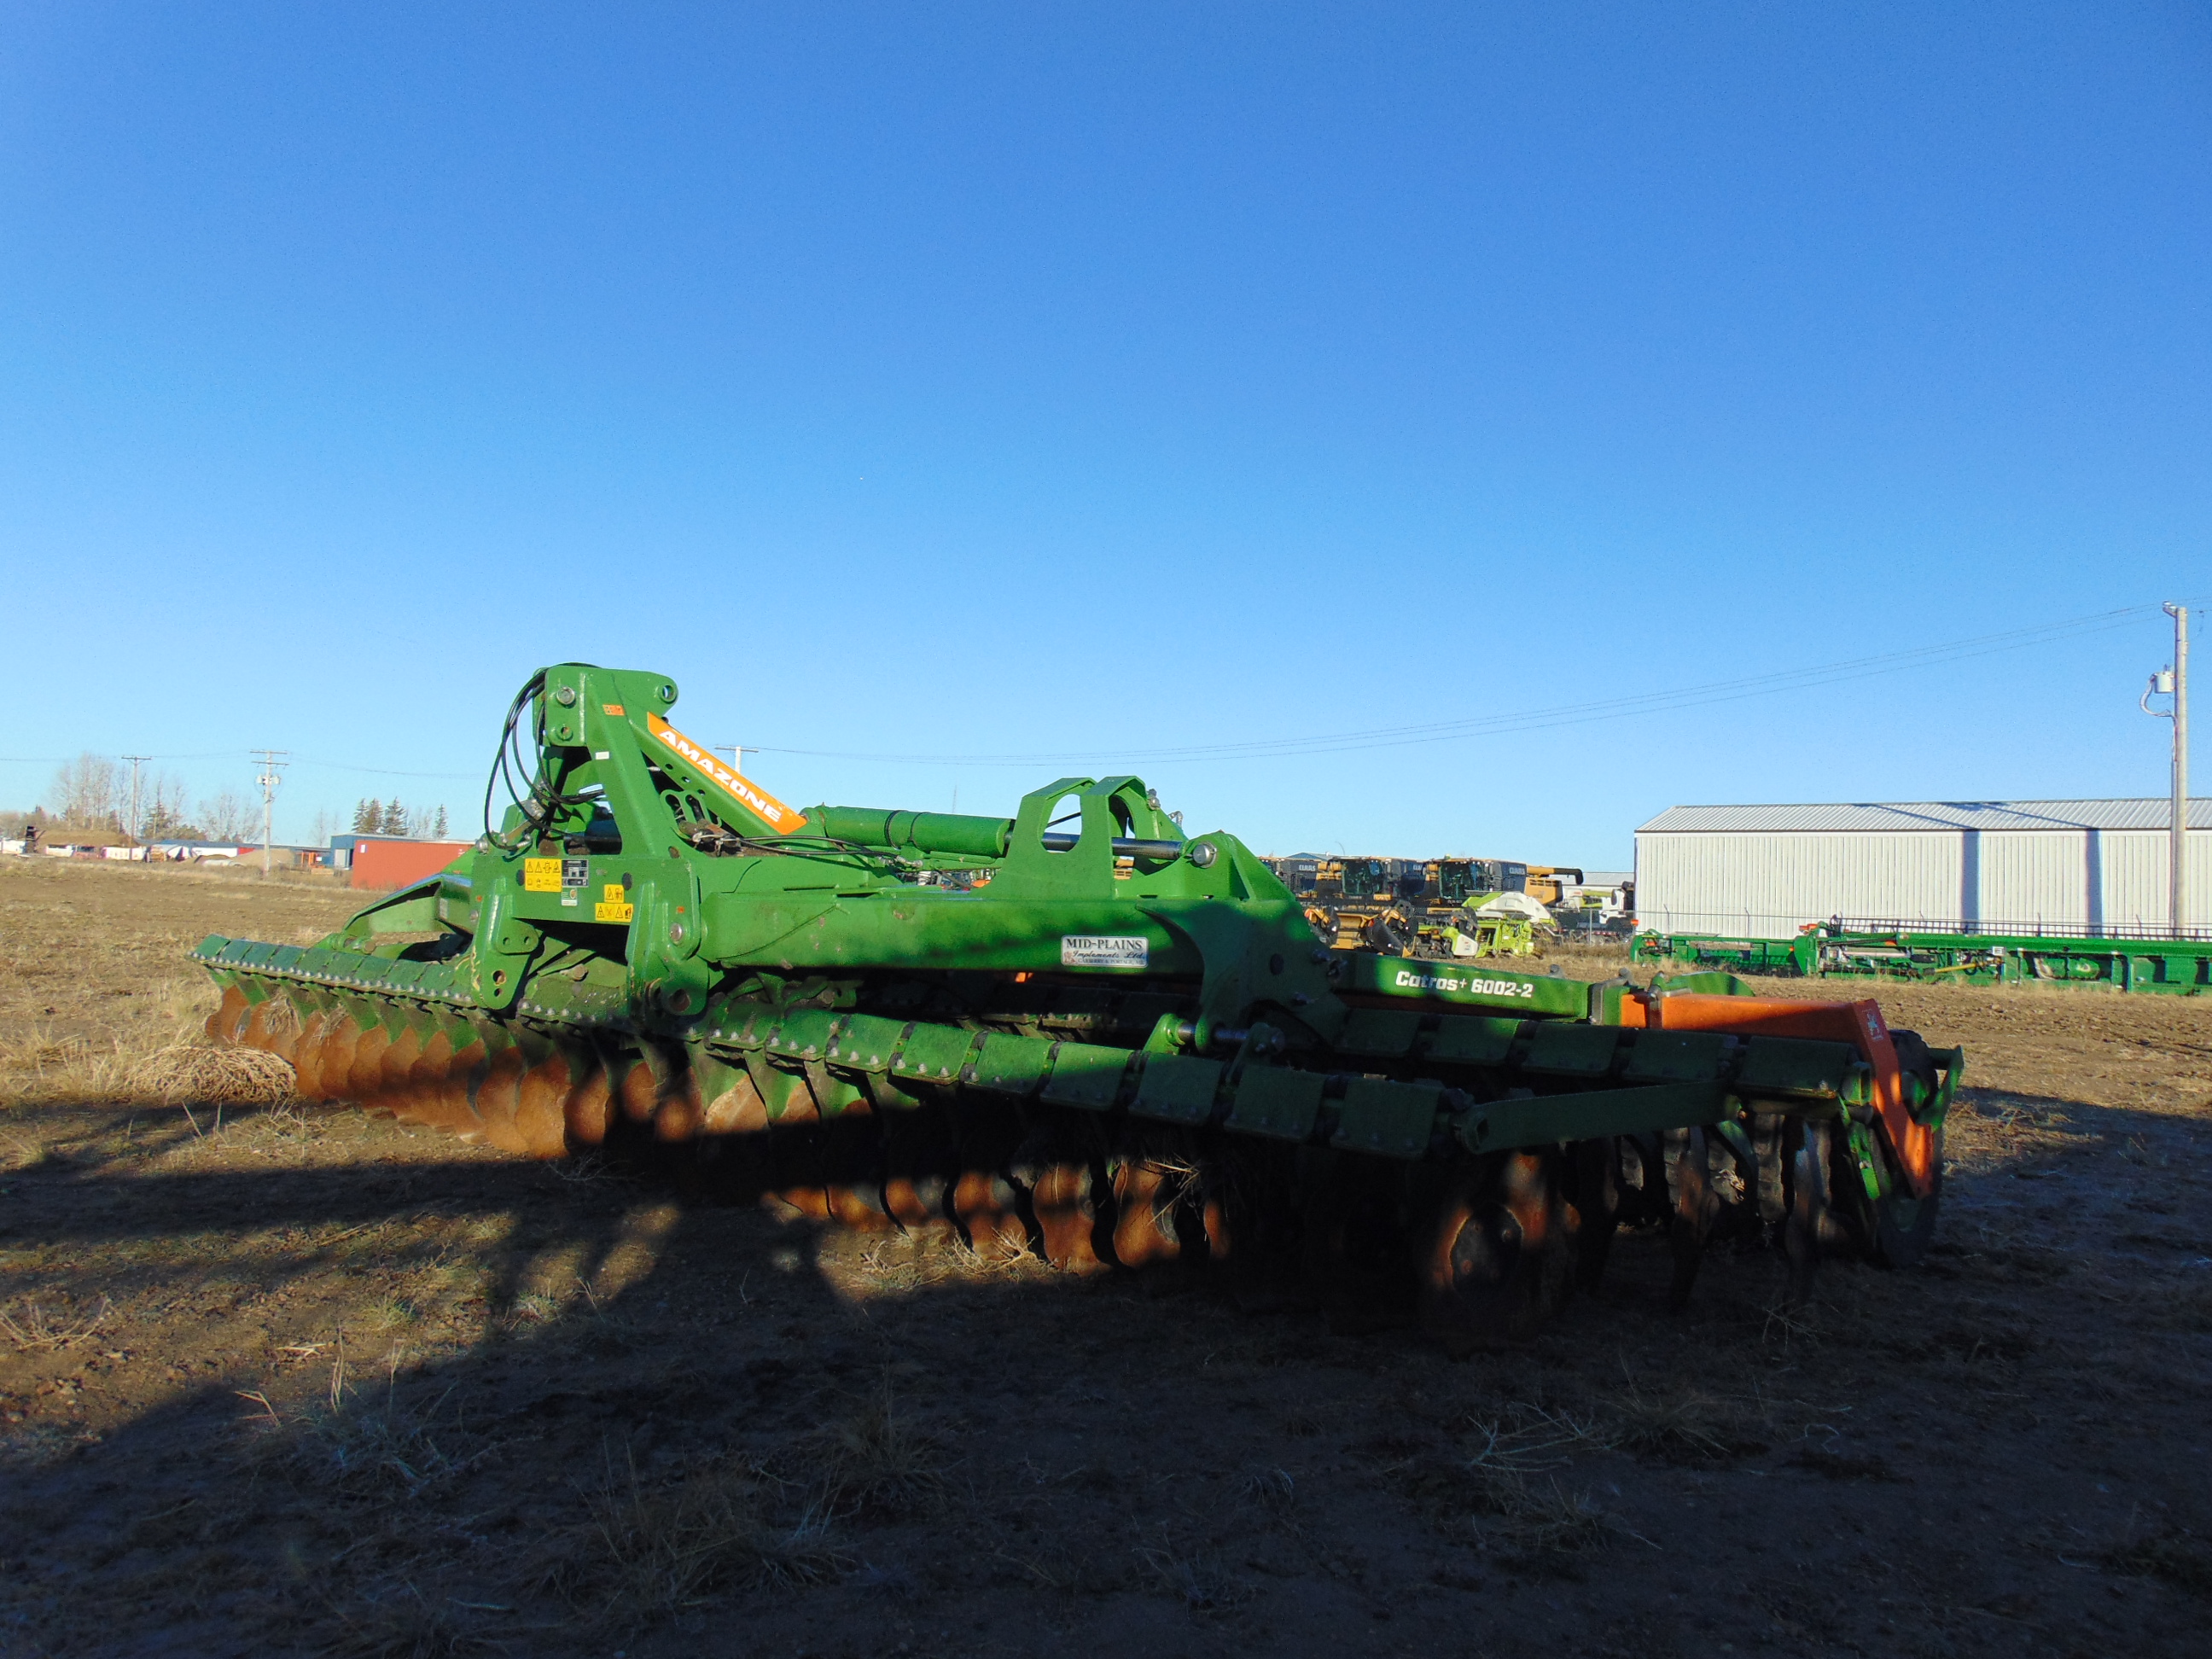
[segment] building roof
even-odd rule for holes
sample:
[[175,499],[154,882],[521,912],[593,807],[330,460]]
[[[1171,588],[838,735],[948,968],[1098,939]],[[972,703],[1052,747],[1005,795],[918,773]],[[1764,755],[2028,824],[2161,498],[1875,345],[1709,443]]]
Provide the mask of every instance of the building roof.
[[[2136,830],[2166,830],[2170,823],[2170,799],[2154,799],[1711,805],[1678,805],[1666,810],[1639,827],[1638,833],[1843,831],[1898,831]],[[2191,798],[2187,823],[2191,830],[2212,830],[2212,799]]]

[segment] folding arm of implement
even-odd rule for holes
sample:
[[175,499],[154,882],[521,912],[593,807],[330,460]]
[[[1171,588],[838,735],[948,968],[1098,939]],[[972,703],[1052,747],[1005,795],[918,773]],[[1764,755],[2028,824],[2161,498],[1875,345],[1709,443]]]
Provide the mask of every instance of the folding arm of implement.
[[1079,1272],[1176,1259],[1213,1263],[1249,1298],[1316,1295],[1342,1322],[1407,1310],[1455,1349],[1525,1334],[1577,1283],[1593,1283],[1620,1224],[1662,1224],[1676,1241],[1678,1298],[1715,1233],[1755,1231],[1786,1246],[1801,1295],[1825,1246],[1904,1264],[1924,1249],[1936,1217],[1942,1117],[1961,1061],[1884,1028],[1875,1005],[1758,1002],[1714,975],[1653,991],[1321,947],[1297,899],[1233,836],[1187,836],[1138,778],[1064,778],[1025,797],[1011,818],[781,804],[669,724],[678,690],[664,677],[568,663],[540,672],[518,696],[501,747],[517,801],[450,870],[374,903],[313,949],[211,937],[195,952],[225,990],[210,1035],[283,1054],[307,1098],[350,1099],[541,1158],[624,1139],[684,1148],[727,1182],[853,1226],[949,1230],[982,1249],[1033,1249]]

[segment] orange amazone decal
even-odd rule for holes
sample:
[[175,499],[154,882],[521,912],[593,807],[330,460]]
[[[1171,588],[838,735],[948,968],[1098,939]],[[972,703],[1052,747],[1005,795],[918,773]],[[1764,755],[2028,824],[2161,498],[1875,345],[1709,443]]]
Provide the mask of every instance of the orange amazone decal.
[[653,736],[716,785],[753,815],[768,823],[776,834],[791,833],[804,824],[806,816],[762,791],[654,713],[647,713],[647,729]]
[[608,703],[603,705],[605,714],[614,717],[621,717],[625,714],[624,706],[619,703]]

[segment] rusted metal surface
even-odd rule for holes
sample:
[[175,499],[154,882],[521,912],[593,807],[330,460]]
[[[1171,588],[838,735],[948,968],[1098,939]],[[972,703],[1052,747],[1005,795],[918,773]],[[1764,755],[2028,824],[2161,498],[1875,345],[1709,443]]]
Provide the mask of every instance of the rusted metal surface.
[[1792,1297],[1809,1296],[1817,1255],[1844,1239],[1831,1210],[1831,1128],[1792,1119],[1753,1126],[1745,1172],[1702,1127],[1492,1154],[1411,1174],[1376,1160],[1303,1159],[1298,1151],[1051,1107],[979,1103],[956,1079],[879,1091],[880,1101],[818,1073],[723,1067],[709,1099],[683,1054],[436,1018],[367,1024],[337,1006],[301,1017],[282,996],[252,1002],[232,987],[206,1024],[211,1038],[260,1048],[289,1060],[303,1098],[349,1101],[519,1156],[552,1158],[612,1144],[691,1158],[720,1184],[810,1219],[863,1231],[955,1237],[993,1257],[1034,1254],[1067,1273],[1206,1268],[1251,1309],[1317,1303],[1337,1329],[1358,1331],[1410,1319],[1455,1354],[1525,1340],[1574,1291],[1595,1285],[1620,1225],[1662,1225],[1676,1255],[1673,1300],[1686,1299],[1708,1241],[1732,1228],[1763,1231],[1786,1251]]

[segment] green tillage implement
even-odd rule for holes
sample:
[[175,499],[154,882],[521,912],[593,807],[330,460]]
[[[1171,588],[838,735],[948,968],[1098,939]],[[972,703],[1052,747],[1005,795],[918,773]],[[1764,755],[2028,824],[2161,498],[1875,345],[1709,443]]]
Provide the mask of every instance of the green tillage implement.
[[1720,935],[1644,933],[1636,938],[1634,960],[1676,962],[1785,976],[1959,981],[1979,984],[2023,982],[2100,984],[2124,991],[2194,995],[2212,989],[2212,938],[2168,938],[2051,933],[1965,933],[1821,923],[1790,939],[1761,939]]
[[1903,1264],[1925,1249],[1937,1207],[1942,1121],[1961,1062],[1883,1027],[1873,1004],[1758,1005],[1722,975],[1656,1000],[1631,988],[1322,947],[1295,896],[1234,836],[1188,836],[1135,777],[1065,778],[1024,798],[1012,818],[782,805],[666,723],[677,687],[663,677],[567,663],[533,675],[511,707],[496,769],[516,803],[444,873],[378,901],[313,948],[210,937],[195,952],[225,993],[209,1032],[288,1059],[304,1098],[353,1100],[526,1156],[555,1157],[599,1146],[667,1148],[702,1182],[855,1227],[953,1233],[980,1249],[1037,1252],[1073,1272],[1206,1263],[1250,1303],[1314,1297],[1344,1325],[1411,1315],[1455,1351],[1526,1334],[1577,1284],[1593,1284],[1620,1224],[1668,1228],[1683,1297],[1707,1239],[1726,1233],[1786,1247],[1798,1295],[1824,1246]]

